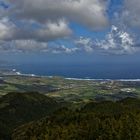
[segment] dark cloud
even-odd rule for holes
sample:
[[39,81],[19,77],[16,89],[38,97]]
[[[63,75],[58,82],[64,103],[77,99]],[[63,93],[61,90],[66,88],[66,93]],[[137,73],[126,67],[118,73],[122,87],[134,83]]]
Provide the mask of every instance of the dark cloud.
[[132,26],[139,27],[140,27],[140,0],[124,0],[124,10],[123,10],[121,18],[122,18],[123,22],[126,22],[124,23]]
[[69,29],[67,22],[64,21],[66,20],[60,20],[55,23],[51,22],[47,22],[46,24],[42,25],[42,27],[32,30],[27,28],[27,29],[17,27],[16,25],[7,18],[4,18],[0,20],[0,40],[10,41],[13,40],[30,40],[28,39],[35,40],[45,42],[53,40],[60,38],[64,38],[68,36],[72,33],[71,29]]
[[49,20],[54,21],[64,18],[68,20],[69,22],[73,21],[78,23],[86,25],[91,28],[94,29],[102,28],[108,25],[108,21],[107,14],[106,15],[108,1],[104,0],[21,0],[6,0],[8,1],[13,5],[10,13],[12,13],[19,18],[38,21],[43,22],[45,22]]

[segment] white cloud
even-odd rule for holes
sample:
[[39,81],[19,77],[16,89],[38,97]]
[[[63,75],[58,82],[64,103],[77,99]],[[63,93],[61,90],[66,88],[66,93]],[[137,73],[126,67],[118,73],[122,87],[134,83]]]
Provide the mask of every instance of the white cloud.
[[84,51],[90,53],[94,52],[95,51],[99,51],[103,53],[107,53],[120,54],[130,54],[135,52],[136,50],[133,37],[126,31],[125,30],[121,30],[117,27],[113,25],[110,32],[105,36],[105,39],[101,40],[97,39],[95,40],[91,38],[81,37],[77,40],[75,42],[78,47],[78,51]]
[[63,53],[68,54],[75,53],[77,50],[77,48],[69,48],[63,45],[57,45],[53,46],[49,46],[47,50],[44,51],[56,54],[62,54]]
[[93,43],[91,39],[92,38],[80,37],[79,39],[75,41],[76,45],[77,47],[78,45],[79,50],[82,50],[88,52],[88,53],[93,52]]
[[117,27],[113,25],[111,29],[111,32],[106,35],[105,40],[101,40],[97,41],[97,46],[107,51],[118,54],[129,53],[134,53],[135,51],[134,44],[135,46],[134,41],[133,37],[126,31],[122,30],[121,30]]
[[14,24],[13,24],[10,22],[9,21],[7,18],[4,18],[0,20],[0,40],[6,40],[12,38],[12,37],[14,34],[15,27]]

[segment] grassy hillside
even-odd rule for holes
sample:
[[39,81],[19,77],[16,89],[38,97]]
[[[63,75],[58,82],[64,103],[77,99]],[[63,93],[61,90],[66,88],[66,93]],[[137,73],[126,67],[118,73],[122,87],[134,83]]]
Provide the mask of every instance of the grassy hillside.
[[54,100],[44,95],[37,93],[33,92],[31,93],[10,93],[0,98],[0,139],[9,139],[9,135],[10,135],[12,130],[16,127],[25,123],[35,120],[37,120],[51,113],[58,108],[59,108],[60,105]]
[[12,136],[13,140],[140,140],[140,100],[131,98],[128,98],[121,101],[117,102],[106,101],[98,103],[93,102],[86,105],[80,110],[73,111],[66,108],[61,109],[56,112],[50,117],[44,118],[38,121],[35,121],[17,128],[18,129],[15,129]]

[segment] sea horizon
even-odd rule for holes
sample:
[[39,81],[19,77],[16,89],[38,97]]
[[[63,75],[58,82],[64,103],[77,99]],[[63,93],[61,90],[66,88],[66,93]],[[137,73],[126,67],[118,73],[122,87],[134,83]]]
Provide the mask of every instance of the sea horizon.
[[87,65],[83,64],[79,65],[69,64],[53,65],[42,63],[43,64],[38,63],[40,64],[29,65],[31,64],[17,65],[10,68],[15,69],[19,72],[23,74],[31,74],[41,76],[58,76],[66,78],[79,79],[87,79],[108,80],[133,80],[140,79],[140,66],[137,64],[133,65],[133,66],[125,64],[117,64],[119,65],[114,64],[96,65],[97,64],[91,65],[92,64]]
[[[36,77],[46,77],[50,78],[57,77],[63,78],[67,80],[74,80],[81,81],[79,80],[84,81],[82,80],[87,81],[123,81],[121,82],[126,81],[126,82],[128,81],[139,82],[140,80],[140,78],[134,78],[136,79],[132,78],[133,79],[127,78],[114,79],[112,78],[97,78],[83,77],[70,77],[62,75],[46,75],[46,74],[44,75],[32,73],[25,73],[16,69],[17,68],[12,68],[14,69],[9,69],[9,74],[7,73],[6,75],[16,75],[21,76]],[[11,72],[13,73],[10,73]]]

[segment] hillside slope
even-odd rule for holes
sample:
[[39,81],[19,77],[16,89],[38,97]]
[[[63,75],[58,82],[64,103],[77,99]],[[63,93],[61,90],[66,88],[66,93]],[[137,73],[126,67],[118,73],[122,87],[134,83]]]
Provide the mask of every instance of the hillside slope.
[[0,139],[9,139],[9,135],[11,135],[11,131],[16,127],[25,123],[35,120],[37,120],[51,113],[61,106],[54,100],[44,95],[37,93],[33,92],[31,93],[10,93],[0,98]]
[[12,137],[13,140],[140,140],[140,100],[127,98],[119,102],[109,102],[107,101],[99,103],[94,103],[94,102],[86,105],[83,109],[74,111],[65,108],[58,111],[51,117],[49,118],[44,118],[38,121],[32,122],[28,124],[21,126],[14,130]]

